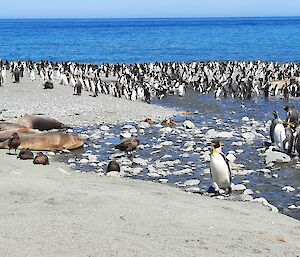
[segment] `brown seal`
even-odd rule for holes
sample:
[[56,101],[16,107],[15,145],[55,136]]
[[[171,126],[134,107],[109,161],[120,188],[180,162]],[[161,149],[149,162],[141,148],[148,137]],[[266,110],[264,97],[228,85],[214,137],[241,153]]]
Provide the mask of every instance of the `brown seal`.
[[49,160],[47,156],[41,152],[38,152],[34,159],[33,163],[36,164],[48,165],[49,164]]
[[4,122],[0,122],[0,131],[10,130],[15,129],[24,128],[26,127],[15,123]]
[[177,123],[169,118],[166,118],[162,123],[163,126],[175,126]]
[[22,160],[34,159],[34,156],[32,152],[29,148],[25,148],[27,149],[21,149],[17,158],[21,159]]
[[115,161],[110,161],[107,167],[106,173],[107,171],[107,173],[113,171],[120,172],[120,168],[119,164]]
[[130,152],[135,150],[140,143],[141,142],[137,139],[133,139],[135,138],[131,139],[125,141],[120,144],[115,146],[115,148],[121,150],[121,151]]
[[69,127],[60,122],[54,119],[45,117],[29,115],[28,116],[27,114],[22,117],[18,119],[16,123],[19,125],[25,126],[25,127],[33,129],[37,129],[41,131],[55,129],[60,129],[67,128]]
[[21,127],[21,128],[5,130],[4,131],[0,131],[0,142],[2,142],[10,138],[11,136],[12,138],[13,133],[23,134],[24,133],[40,133],[39,131],[31,129],[25,127]]
[[[81,138],[79,136],[60,132],[45,132],[47,133],[33,134],[21,134],[20,137],[21,144],[20,145],[21,148],[29,148],[35,151],[53,151],[70,150],[78,148],[83,145],[85,141]],[[8,149],[8,139],[0,144],[0,149]]]
[[13,133],[11,138],[7,140],[7,144],[9,151],[10,154],[10,150],[13,149],[15,150],[15,154],[16,154],[16,150],[20,145],[21,143],[20,138],[18,134],[18,133],[15,132]]

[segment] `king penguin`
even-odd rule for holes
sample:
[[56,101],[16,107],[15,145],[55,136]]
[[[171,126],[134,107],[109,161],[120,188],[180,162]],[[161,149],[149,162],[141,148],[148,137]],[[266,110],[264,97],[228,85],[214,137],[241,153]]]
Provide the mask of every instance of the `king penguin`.
[[212,144],[213,144],[213,149],[212,153],[210,157],[210,171],[213,182],[213,186],[216,192],[220,193],[220,189],[227,190],[228,190],[228,194],[232,192],[231,185],[232,179],[231,174],[231,170],[229,164],[229,162],[224,155],[221,150],[222,145],[219,141],[215,140],[214,140]]
[[282,123],[281,119],[278,116],[278,112],[276,111],[273,112],[274,118],[272,121],[270,128],[270,135],[271,141],[272,143],[276,142],[274,140],[274,131],[275,127],[278,123]]

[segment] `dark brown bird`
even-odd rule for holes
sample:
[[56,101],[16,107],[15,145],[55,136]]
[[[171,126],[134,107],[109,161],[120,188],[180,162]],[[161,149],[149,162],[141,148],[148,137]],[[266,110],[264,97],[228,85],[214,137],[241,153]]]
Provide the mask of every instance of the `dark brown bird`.
[[120,168],[119,164],[115,161],[110,161],[107,167],[107,168],[106,172],[109,173],[107,172],[115,171],[120,172]]
[[115,148],[125,152],[130,152],[135,150],[140,143],[141,142],[137,139],[133,139],[135,138],[131,139],[130,139],[123,142],[115,147]]
[[14,132],[12,135],[12,136],[8,141],[9,154],[10,154],[10,150],[13,149],[15,149],[15,155],[16,153],[16,149],[20,146],[21,142],[21,141],[19,137],[18,133]]
[[33,163],[36,164],[48,165],[49,163],[48,157],[44,154],[42,152],[38,152],[34,159]]
[[25,148],[21,149],[19,154],[17,158],[22,159],[20,160],[25,160],[34,159],[34,156],[31,150],[31,149],[28,148],[24,149]]

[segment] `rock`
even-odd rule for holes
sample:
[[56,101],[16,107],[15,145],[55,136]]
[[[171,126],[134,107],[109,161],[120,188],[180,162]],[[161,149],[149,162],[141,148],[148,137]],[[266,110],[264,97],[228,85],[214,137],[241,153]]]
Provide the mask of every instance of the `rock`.
[[159,179],[159,182],[163,184],[167,184],[169,180],[167,179]]
[[246,186],[242,184],[235,184],[237,185],[234,184],[230,187],[232,187],[232,191],[241,191],[246,190]]
[[78,162],[81,164],[83,164],[83,165],[88,163],[90,161],[86,159],[82,159]]
[[161,160],[166,161],[171,161],[173,159],[171,155],[163,155],[165,156],[161,157]]
[[173,142],[171,141],[166,141],[164,143],[163,141],[160,145],[163,147],[164,146],[169,146],[173,145]]
[[173,172],[173,175],[178,176],[180,176],[186,174],[192,174],[193,172],[193,170],[189,168],[187,168],[185,169]]
[[291,186],[284,186],[283,188],[282,186],[282,191],[291,192],[295,191],[295,188]]
[[245,116],[242,118],[242,121],[246,122],[250,121],[249,117]]
[[223,132],[219,132],[217,135],[217,138],[228,139],[230,139],[234,137],[233,133],[231,132],[221,131]]
[[229,154],[225,157],[231,162],[235,162],[236,158],[233,154]]
[[255,133],[251,132],[244,132],[246,133],[242,133],[242,137],[246,140],[253,141],[254,140],[256,136]]
[[145,129],[150,128],[150,124],[147,122],[141,122],[138,124],[138,128],[141,129]]
[[80,137],[85,140],[89,139],[90,138],[89,135],[85,134],[80,134]]
[[185,143],[184,146],[186,148],[190,146],[194,146],[197,144],[193,141],[189,141]]
[[191,156],[187,153],[185,153],[180,156],[183,158],[189,158]]
[[108,126],[104,125],[100,127],[100,130],[104,131],[108,131],[110,128]]
[[142,168],[136,167],[138,168],[131,168],[133,169],[130,168],[126,171],[133,175],[136,176],[142,172],[143,170],[143,168]]
[[196,186],[200,184],[200,180],[198,179],[191,179],[184,182],[185,187],[186,186]]
[[201,191],[199,187],[187,187],[189,188],[185,188],[185,191],[189,193],[200,193]]
[[120,134],[120,137],[126,139],[128,139],[132,137],[131,133],[127,132],[124,132]]
[[187,129],[194,129],[195,128],[195,124],[192,122],[188,120],[187,120],[183,122],[183,126]]
[[273,151],[268,149],[266,152],[266,164],[273,163],[287,163],[291,161],[291,157],[284,153],[276,151]]
[[170,127],[166,127],[162,128],[158,131],[161,133],[171,133],[172,132],[172,128]]
[[216,138],[218,134],[214,129],[210,129],[205,133],[205,137],[208,138]]
[[141,158],[133,158],[132,162],[138,165],[142,166],[146,166],[148,162],[148,161]]
[[263,204],[264,206],[268,207],[271,212],[273,212],[278,213],[279,211],[276,207],[268,203],[268,202],[265,198],[261,197],[262,198],[257,198],[253,199],[253,202],[259,202]]
[[99,162],[97,156],[93,155],[89,155],[88,158],[89,162],[94,163],[95,163]]
[[243,142],[239,142],[241,141],[237,142],[232,142],[232,144],[230,145],[235,146],[242,146],[243,144]]
[[246,189],[243,193],[243,194],[248,195],[253,195],[254,194],[253,190],[249,189]]
[[147,173],[147,176],[153,178],[158,178],[163,177],[161,175],[157,173],[154,173],[150,172],[152,173]]
[[70,158],[68,161],[68,163],[75,163],[76,159],[75,161],[75,158]]

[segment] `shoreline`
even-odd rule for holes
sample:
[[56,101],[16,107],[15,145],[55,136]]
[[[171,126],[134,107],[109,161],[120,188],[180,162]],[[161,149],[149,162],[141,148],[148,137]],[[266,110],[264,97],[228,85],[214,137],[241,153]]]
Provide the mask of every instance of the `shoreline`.
[[270,212],[259,203],[224,201],[193,194],[189,194],[175,188],[164,186],[151,182],[105,177],[101,177],[96,174],[77,173],[60,164],[52,162],[50,166],[35,166],[29,161],[14,160],[14,156],[5,155],[6,150],[1,150],[2,164],[0,169],[1,203],[2,208],[0,221],[1,229],[0,249],[3,256],[37,255],[42,256],[100,256],[155,256],[159,255],[168,256],[192,256],[208,254],[212,256],[237,255],[255,256],[259,255],[270,256],[293,256],[300,251],[298,244],[300,237],[298,221],[281,214]]
[[[263,255],[268,256],[293,256],[300,251],[298,244],[300,237],[300,222],[289,217],[272,212],[261,204],[250,202],[224,201],[196,194],[190,194],[171,186],[166,187],[157,183],[108,177],[91,174],[78,173],[61,163],[50,160],[50,166],[35,166],[29,161],[19,161],[13,156],[6,155],[6,150],[1,150],[0,184],[2,197],[0,202],[3,207],[0,222],[2,228],[0,240],[1,244],[0,248],[3,256],[19,256],[23,254],[45,256],[80,256],[104,254],[106,256],[178,256],[184,254],[188,256],[203,255],[218,256],[243,254],[249,256]],[[106,96],[90,97],[86,91],[82,97],[73,96],[71,87],[59,85],[50,91],[42,89],[42,81],[30,83],[27,77],[20,84],[6,83],[0,90],[2,99],[0,111],[8,108],[0,116],[14,123],[15,117],[25,113],[32,114],[41,110],[45,115],[76,126],[86,126],[94,124],[140,121],[148,116],[158,120],[178,114],[176,111],[162,107]],[[39,103],[24,107],[20,102],[33,103],[39,97]],[[74,113],[84,104],[80,116]],[[110,118],[112,109],[117,115]],[[64,103],[60,109],[56,108],[62,102]],[[71,111],[74,115],[64,116]],[[78,101],[71,105],[73,98]],[[97,110],[102,106],[105,110]],[[126,113],[122,117],[121,112]]]

